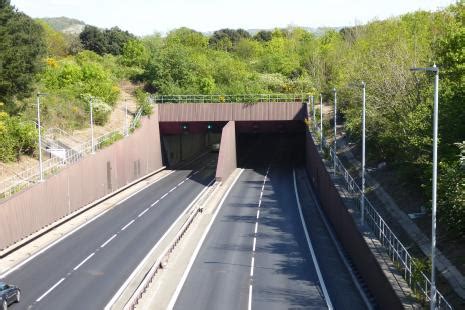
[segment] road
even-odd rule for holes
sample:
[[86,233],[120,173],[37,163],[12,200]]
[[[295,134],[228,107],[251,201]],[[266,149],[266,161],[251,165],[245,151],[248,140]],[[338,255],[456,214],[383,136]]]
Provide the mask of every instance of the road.
[[[249,154],[260,154],[247,160],[247,166],[223,204],[187,276],[174,306],[176,310],[241,309],[301,309],[333,307],[343,309],[350,305],[351,309],[362,309],[366,308],[362,298],[355,286],[336,251],[325,251],[325,253],[332,253],[333,257],[312,256],[299,213],[293,180],[293,163],[296,156],[291,147],[287,150],[279,145],[282,141],[276,139],[277,146],[270,149],[262,143],[247,143],[253,147]],[[328,239],[316,238],[312,242],[324,240],[325,244],[319,244],[318,248],[335,247]],[[325,276],[332,277],[325,297]],[[322,274],[322,282],[318,275],[319,266],[323,270],[328,270],[327,274]],[[332,269],[337,270],[337,275],[328,271]],[[273,144],[270,139],[265,144]]]
[[216,162],[215,155],[211,154],[208,157],[209,165],[204,161],[195,164],[193,168],[176,171],[165,178],[152,185],[125,201],[55,245],[6,277],[6,281],[18,285],[22,291],[22,299],[20,304],[11,305],[12,309],[99,309],[103,309],[133,271],[156,243],[186,208],[214,177]]

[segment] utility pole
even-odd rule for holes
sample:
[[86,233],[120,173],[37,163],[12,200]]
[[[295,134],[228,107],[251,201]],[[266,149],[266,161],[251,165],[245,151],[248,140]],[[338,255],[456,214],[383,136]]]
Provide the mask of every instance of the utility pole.
[[94,136],[93,111],[93,99],[94,98],[90,97],[90,117],[91,135],[91,153],[94,154],[95,152]]
[[361,222],[363,226],[364,224],[365,202],[365,182],[366,156],[365,158],[366,152],[366,83],[362,81],[362,190],[361,213]]
[[38,144],[39,152],[39,169],[40,177],[39,181],[42,182],[44,181],[43,165],[42,156],[42,144],[41,127],[40,108],[40,96],[45,96],[45,94],[39,93],[37,93],[36,98],[37,114],[38,134],[38,140],[39,146]]

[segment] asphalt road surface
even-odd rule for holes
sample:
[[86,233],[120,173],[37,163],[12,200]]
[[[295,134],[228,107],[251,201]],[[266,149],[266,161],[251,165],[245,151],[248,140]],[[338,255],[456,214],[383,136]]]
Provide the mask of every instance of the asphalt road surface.
[[103,309],[133,271],[177,218],[214,177],[217,155],[209,154],[208,164],[204,161],[196,164],[189,169],[176,171],[127,200],[55,245],[6,277],[6,281],[19,286],[22,291],[21,303],[12,305],[11,309],[60,309]]
[[[326,296],[319,279],[316,265],[307,242],[296,199],[293,180],[293,164],[299,164],[299,156],[286,137],[262,138],[257,141],[246,137],[244,139],[250,147],[242,147],[243,163],[246,168],[227,197],[202,245],[176,301],[173,309],[182,310],[276,309],[315,309],[328,308],[328,304],[337,309],[362,309],[366,308],[362,298],[340,258],[335,250],[330,238],[315,238],[312,242],[324,242],[317,247],[332,257],[322,257],[316,253],[320,268],[328,273],[322,275],[323,279],[331,277]],[[299,142],[294,141],[298,147]]]

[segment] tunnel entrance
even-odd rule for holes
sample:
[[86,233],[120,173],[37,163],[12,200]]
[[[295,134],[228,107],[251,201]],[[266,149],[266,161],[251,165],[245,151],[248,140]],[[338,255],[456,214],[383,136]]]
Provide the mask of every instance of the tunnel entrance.
[[303,122],[297,121],[278,121],[274,122],[236,122],[237,142],[237,159],[238,167],[245,168],[253,168],[267,166],[271,163],[274,166],[297,166],[304,165],[305,161],[305,126]]

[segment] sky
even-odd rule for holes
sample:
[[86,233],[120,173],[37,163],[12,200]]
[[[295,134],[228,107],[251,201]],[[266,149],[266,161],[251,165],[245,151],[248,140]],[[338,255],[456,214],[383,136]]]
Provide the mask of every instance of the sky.
[[116,26],[140,36],[152,34],[156,32],[165,33],[177,28],[186,27],[203,32],[213,31],[223,28],[268,29],[291,26],[314,27],[334,27],[359,25],[375,19],[382,19],[421,9],[432,11],[445,7],[457,1],[453,0],[279,0],[145,0],[11,0],[11,4],[32,17],[57,17],[64,16],[81,20],[88,24],[104,28]]

